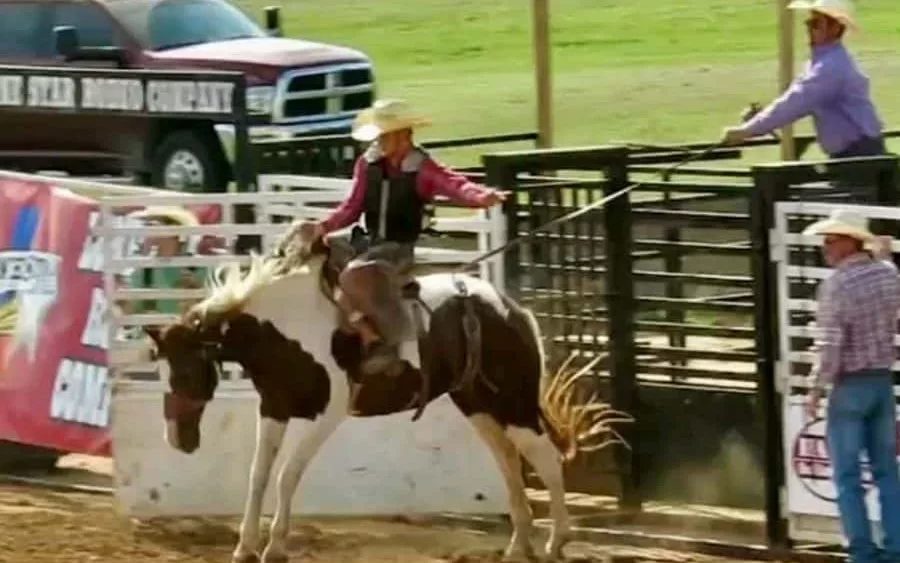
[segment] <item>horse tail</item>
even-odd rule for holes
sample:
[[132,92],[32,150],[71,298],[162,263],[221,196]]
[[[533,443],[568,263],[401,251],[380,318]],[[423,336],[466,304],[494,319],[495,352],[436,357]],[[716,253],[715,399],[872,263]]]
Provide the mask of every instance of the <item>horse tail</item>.
[[580,401],[575,383],[581,378],[590,376],[591,369],[607,356],[599,355],[579,369],[570,369],[570,365],[578,353],[574,350],[553,375],[546,372],[546,355],[538,322],[531,309],[518,307],[525,319],[540,361],[539,406],[539,415],[550,438],[566,462],[571,461],[580,452],[595,451],[616,443],[630,447],[613,425],[617,423],[635,421],[630,415],[612,409],[608,403],[600,401],[595,391],[587,401]]

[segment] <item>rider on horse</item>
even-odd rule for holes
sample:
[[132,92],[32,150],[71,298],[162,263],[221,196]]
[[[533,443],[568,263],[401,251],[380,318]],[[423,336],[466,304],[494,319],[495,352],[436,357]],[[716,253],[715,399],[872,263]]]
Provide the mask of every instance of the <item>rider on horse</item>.
[[429,120],[415,113],[405,101],[383,99],[357,116],[352,133],[354,139],[372,144],[355,163],[352,189],[348,198],[326,219],[316,224],[314,239],[321,239],[330,232],[347,227],[364,215],[367,232],[357,228],[352,241],[356,255],[341,272],[335,298],[350,324],[360,335],[366,353],[361,368],[363,374],[384,373],[399,364],[399,346],[406,328],[407,319],[401,302],[401,288],[414,264],[414,246],[422,231],[426,204],[441,194],[460,206],[487,208],[504,201],[506,193],[473,182],[435,160],[413,141],[413,129],[429,124]]

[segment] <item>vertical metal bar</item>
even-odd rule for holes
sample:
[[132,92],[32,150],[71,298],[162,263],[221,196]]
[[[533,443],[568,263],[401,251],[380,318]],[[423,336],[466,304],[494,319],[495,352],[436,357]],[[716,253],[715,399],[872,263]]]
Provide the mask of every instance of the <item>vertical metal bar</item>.
[[754,315],[759,403],[759,413],[763,430],[763,443],[765,458],[764,490],[766,521],[766,540],[771,548],[788,548],[789,541],[785,516],[782,510],[780,493],[785,481],[783,458],[783,428],[779,396],[776,385],[776,363],[778,356],[777,315],[773,314],[777,306],[775,277],[777,273],[770,259],[770,228],[774,223],[774,203],[784,192],[784,184],[779,182],[776,171],[771,169],[763,170],[754,167],[752,173],[754,184],[751,194],[751,237],[753,250],[751,257],[754,282]]
[[[246,104],[246,78],[242,76],[236,80],[234,92],[233,107],[233,115],[235,130],[235,153],[234,174],[237,192],[242,193],[253,191],[256,182],[253,164],[250,157],[249,122]],[[235,245],[235,253],[243,254],[252,249],[260,252],[262,243],[261,237],[256,235],[238,235]],[[254,224],[256,215],[260,211],[253,205],[242,204],[235,207],[235,221],[240,224]]]
[[[683,267],[683,262],[681,250],[675,246],[681,242],[681,229],[677,226],[667,226],[664,230],[664,240],[671,244],[663,252],[665,272],[670,273],[682,273]],[[671,279],[665,283],[665,293],[667,298],[674,299],[684,299],[684,286],[682,281],[677,279]],[[677,329],[671,329],[668,333],[669,346],[675,348],[685,348],[687,339],[684,333]],[[684,324],[686,317],[686,312],[682,309],[669,307],[666,311],[666,319],[668,323],[677,324]],[[673,201],[671,190],[667,189],[663,198],[666,209],[682,209],[677,201]],[[686,358],[679,358],[673,357],[669,360],[671,365],[685,366],[687,362]],[[670,176],[666,174],[665,181],[670,181]],[[673,380],[679,380],[678,376],[673,376]]]
[[[506,233],[505,240],[512,240],[516,238],[518,229],[519,199],[522,195],[518,189],[516,172],[507,166],[506,162],[490,155],[483,155],[482,160],[485,170],[485,181],[487,185],[494,186],[511,193],[502,206],[502,211],[506,218]],[[497,256],[498,261],[503,261],[503,282],[506,293],[514,299],[519,300],[521,296],[521,264],[522,246],[520,245]],[[500,244],[499,240],[495,244]]]
[[[606,234],[607,282],[606,294],[609,319],[608,342],[611,370],[612,404],[613,408],[630,414],[639,420],[638,405],[638,387],[636,373],[635,342],[635,305],[632,248],[632,222],[630,194],[626,193],[609,201],[603,211],[603,216]],[[621,507],[633,510],[640,510],[642,502],[639,480],[639,470],[638,459],[640,444],[636,442],[636,423],[622,429],[622,435],[631,446],[631,450],[621,447],[616,447],[615,454],[621,481],[619,501]],[[623,151],[621,161],[613,164],[607,169],[606,195],[611,195],[628,185],[627,156]]]

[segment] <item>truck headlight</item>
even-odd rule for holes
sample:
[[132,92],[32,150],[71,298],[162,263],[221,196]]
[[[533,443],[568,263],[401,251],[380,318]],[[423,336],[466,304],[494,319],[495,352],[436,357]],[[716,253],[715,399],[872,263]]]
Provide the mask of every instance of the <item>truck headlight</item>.
[[256,86],[252,87],[248,87],[246,91],[246,104],[248,113],[257,114],[270,114],[272,113],[275,90],[274,86]]

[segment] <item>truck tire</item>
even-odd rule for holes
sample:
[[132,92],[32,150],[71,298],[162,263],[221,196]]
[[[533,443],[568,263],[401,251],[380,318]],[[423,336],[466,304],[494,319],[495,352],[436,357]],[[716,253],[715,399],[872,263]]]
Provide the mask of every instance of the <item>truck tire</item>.
[[179,191],[217,193],[226,192],[230,176],[229,168],[213,135],[207,135],[195,130],[179,130],[168,134],[154,150],[150,174],[152,185]]

